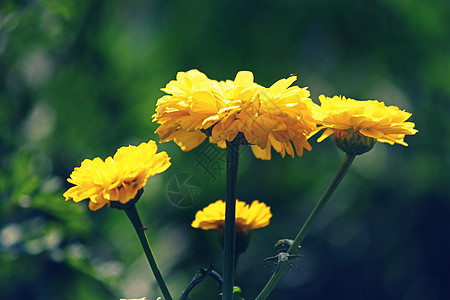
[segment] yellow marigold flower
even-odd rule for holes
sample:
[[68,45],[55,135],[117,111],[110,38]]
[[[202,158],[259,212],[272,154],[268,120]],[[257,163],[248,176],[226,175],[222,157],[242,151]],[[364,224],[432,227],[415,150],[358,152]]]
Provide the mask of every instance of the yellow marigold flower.
[[279,80],[270,87],[261,89],[258,94],[258,109],[253,116],[248,122],[243,131],[246,138],[252,144],[252,150],[256,157],[267,160],[271,158],[271,149],[272,147],[284,157],[286,153],[294,158],[294,151],[292,144],[295,146],[296,154],[301,157],[303,153],[303,148],[311,151],[311,147],[307,140],[310,135],[316,128],[316,123],[312,116],[312,111],[316,106],[309,97],[311,93],[305,88],[301,88],[297,86],[291,86],[297,78],[295,75],[288,78]]
[[[236,200],[236,232],[247,232],[250,230],[264,227],[268,225],[272,216],[270,209],[266,204],[256,200],[250,205],[242,201]],[[191,226],[195,228],[200,228],[206,230],[214,230],[223,231],[225,222],[225,201],[219,200],[209,205],[196,213],[195,219],[192,223]]]
[[139,190],[143,188],[146,183],[148,178],[154,175],[165,171],[170,165],[170,159],[166,152],[156,153],[157,147],[155,141],[150,141],[147,143],[142,143],[138,146],[133,146],[123,147],[118,150],[113,157],[107,157],[104,162],[101,158],[86,159],[82,162],[80,167],[76,167],[67,181],[75,185],[66,191],[63,196],[68,200],[73,199],[74,202],[79,202],[86,199],[90,199],[89,208],[94,211],[99,209],[107,204],[109,206],[111,201],[117,201],[122,204],[124,204],[135,198]]
[[[329,136],[334,133],[344,145],[357,140],[364,142],[371,148],[369,139],[364,140],[363,136],[374,139],[372,146],[377,141],[391,144],[392,145],[396,143],[407,146],[404,140],[405,135],[412,135],[419,132],[414,128],[415,124],[411,122],[405,122],[412,114],[401,110],[395,106],[385,106],[385,104],[376,100],[359,101],[342,96],[335,96],[332,98],[321,95],[319,98],[321,105],[313,110],[313,117],[320,126],[317,131],[325,128],[326,129],[318,140],[320,142]],[[352,134],[351,140],[344,135]],[[342,134],[344,130],[349,134]],[[360,134],[359,138],[354,134]],[[341,140],[346,137],[348,140]]]
[[168,94],[159,99],[157,103],[156,112],[153,116],[153,121],[161,125],[156,131],[161,138],[160,142],[175,141],[183,151],[189,151],[203,142],[209,134],[211,143],[216,143],[222,148],[226,147],[226,141],[233,141],[240,132],[244,134],[246,141],[252,145],[253,152],[258,158],[269,159],[272,147],[283,156],[287,153],[294,157],[294,151],[290,141],[294,144],[298,155],[302,155],[303,148],[312,149],[306,139],[316,126],[311,113],[312,108],[315,104],[309,99],[309,92],[306,88],[288,87],[296,80],[295,76],[280,80],[269,88],[265,88],[255,83],[253,74],[248,71],[238,72],[234,81],[229,80],[218,82],[210,79],[204,74],[195,69],[187,72],[178,72],[176,80],[170,82],[161,90]]

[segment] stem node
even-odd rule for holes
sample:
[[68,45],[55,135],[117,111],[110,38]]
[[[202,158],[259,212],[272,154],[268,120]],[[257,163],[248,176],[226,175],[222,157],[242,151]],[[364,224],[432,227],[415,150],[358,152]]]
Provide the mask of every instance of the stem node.
[[[289,254],[294,254],[302,242],[309,230],[314,221],[322,210],[329,199],[345,175],[356,155],[351,155],[347,154],[340,168],[327,189],[301,228],[292,244],[287,252]],[[260,293],[255,300],[262,300],[266,299],[274,288],[285,271],[281,268],[280,268],[274,272],[269,280],[266,285]]]

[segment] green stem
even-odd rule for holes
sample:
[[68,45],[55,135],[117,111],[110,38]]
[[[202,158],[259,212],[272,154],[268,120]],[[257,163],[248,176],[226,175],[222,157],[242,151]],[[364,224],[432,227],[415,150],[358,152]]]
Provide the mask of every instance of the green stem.
[[[293,243],[288,251],[289,254],[293,254],[296,251],[308,232],[312,224],[317,217],[320,213],[331,196],[345,175],[356,155],[351,155],[347,154],[340,168],[326,191],[315,207],[298,233]],[[274,272],[272,276],[264,288],[260,293],[255,300],[262,300],[266,299],[274,288],[285,271],[280,267],[276,272]]]
[[226,184],[226,198],[225,196],[226,203],[225,220],[224,243],[224,271],[223,278],[224,282],[223,287],[223,300],[231,300],[233,296],[233,292],[235,268],[235,221],[236,199],[235,195],[236,187],[238,165],[239,153],[239,143],[235,141],[231,142],[227,142],[227,161]]
[[125,211],[133,226],[137,234],[146,256],[154,275],[157,282],[163,295],[166,300],[172,300],[172,298],[162,276],[156,262],[151,250],[146,236],[144,232],[144,228],[141,221],[137,210],[135,204],[125,209]]

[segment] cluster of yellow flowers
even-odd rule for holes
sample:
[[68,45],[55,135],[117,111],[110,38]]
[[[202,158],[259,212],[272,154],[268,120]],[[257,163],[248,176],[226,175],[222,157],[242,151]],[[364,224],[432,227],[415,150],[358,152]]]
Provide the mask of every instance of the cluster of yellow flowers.
[[[322,95],[319,98],[321,105],[317,105],[309,98],[310,94],[306,87],[291,86],[297,78],[293,76],[277,81],[269,89],[254,82],[253,74],[248,71],[238,72],[234,80],[220,81],[212,80],[197,70],[178,73],[175,80],[169,82],[162,90],[167,94],[158,100],[153,120],[160,125],[156,131],[160,138],[160,142],[173,141],[179,145],[184,152],[199,146],[208,136],[210,141],[225,149],[227,141],[232,142],[241,133],[245,138],[244,144],[250,144],[256,158],[270,160],[272,147],[284,157],[286,153],[294,157],[294,147],[298,156],[302,155],[303,149],[312,150],[307,140],[320,130],[325,129],[318,142],[333,134],[340,142],[336,143],[346,152],[345,138],[350,137],[350,143],[354,142],[353,138],[368,139],[370,145],[362,150],[358,149],[354,154],[360,154],[371,148],[376,141],[392,144],[396,143],[407,146],[404,141],[405,135],[416,134],[415,123],[405,121],[412,115],[394,106],[388,106],[375,100],[360,101],[339,96],[329,97]],[[166,152],[156,153],[157,149],[155,142],[150,141],[141,145],[120,148],[113,158],[109,157],[104,161],[99,158],[83,160],[80,167],[75,168],[68,181],[76,185],[63,194],[66,200],[72,199],[77,202],[90,198],[89,206],[91,210],[96,210],[115,201],[124,204],[135,198],[138,192],[146,183],[148,178],[164,171],[170,166],[169,158]],[[250,206],[244,202],[237,201],[236,220],[237,231],[245,232],[268,225],[272,215],[268,206],[255,200]],[[198,212],[192,226],[197,228],[222,230],[225,218],[225,203],[220,200]]]
[[243,134],[247,143],[251,145],[254,155],[265,160],[271,159],[271,148],[283,155],[287,154],[294,156],[293,143],[298,156],[302,155],[303,149],[312,150],[307,140],[321,129],[326,129],[319,142],[338,130],[356,130],[365,136],[373,138],[380,142],[405,144],[404,135],[415,134],[414,123],[404,122],[412,115],[393,106],[386,107],[384,103],[373,100],[359,101],[338,96],[331,98],[320,95],[321,106],[317,105],[309,98],[310,94],[306,87],[291,86],[297,78],[293,76],[278,81],[269,88],[256,84],[252,73],[248,71],[238,72],[234,81],[213,81],[197,70],[191,70],[187,72],[179,72],[175,80],[171,81],[161,90],[168,94],[159,99],[153,121],[161,125],[156,131],[160,136],[160,142],[175,141],[183,151],[188,151],[199,145],[209,136],[210,142],[215,143],[222,148],[226,147],[226,141],[232,142],[239,133]]
[[308,135],[316,129],[316,124],[312,117],[312,109],[315,105],[309,97],[310,93],[307,89],[291,85],[296,79],[296,75],[278,81],[269,88],[256,84],[252,73],[248,71],[238,72],[234,81],[229,80],[220,82],[210,79],[204,74],[195,69],[187,72],[179,72],[175,81],[171,81],[161,90],[168,94],[158,100],[156,111],[152,119],[160,125],[156,131],[160,136],[161,142],[172,141],[176,142],[183,151],[188,151],[199,145],[209,136],[210,142],[215,143],[220,147],[226,148],[226,141],[232,142],[240,132],[245,136],[246,142],[250,144],[256,157],[263,159],[270,159],[272,147],[283,156],[287,153],[294,157],[294,150],[290,141],[294,144],[297,154],[301,156],[304,148],[311,150],[311,147],[307,141]]

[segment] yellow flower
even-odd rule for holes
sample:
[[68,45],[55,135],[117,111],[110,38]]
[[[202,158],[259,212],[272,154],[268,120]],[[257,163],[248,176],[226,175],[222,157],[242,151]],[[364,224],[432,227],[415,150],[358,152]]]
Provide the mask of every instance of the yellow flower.
[[405,122],[412,114],[401,110],[395,106],[387,106],[382,102],[374,100],[361,101],[339,96],[335,96],[332,98],[321,95],[319,98],[321,105],[313,110],[313,117],[320,126],[317,131],[325,128],[326,129],[318,140],[320,142],[332,134],[341,138],[343,137],[342,130],[350,134],[358,134],[363,135],[357,140],[362,140],[362,136],[368,137],[380,142],[388,143],[392,145],[396,143],[407,146],[404,140],[405,135],[413,135],[419,131],[414,128],[415,124],[411,122]]
[[270,87],[261,89],[258,94],[258,109],[253,116],[249,120],[243,131],[246,138],[252,146],[252,150],[256,157],[267,160],[271,158],[271,149],[272,147],[284,157],[286,153],[294,158],[294,150],[292,144],[295,146],[296,154],[301,157],[303,153],[303,148],[311,151],[311,147],[307,140],[310,135],[316,128],[316,123],[312,116],[312,111],[316,106],[309,97],[311,93],[305,88],[301,88],[297,86],[291,86],[297,78],[295,75],[288,78],[279,80]]
[[150,141],[147,143],[142,143],[138,146],[133,146],[123,147],[118,150],[113,157],[107,157],[104,162],[101,158],[86,159],[82,162],[80,167],[76,167],[67,181],[75,185],[66,191],[63,196],[68,200],[73,199],[74,202],[79,202],[86,199],[90,199],[89,208],[94,211],[100,209],[106,204],[109,206],[111,201],[117,201],[122,204],[124,204],[135,198],[139,190],[143,188],[146,183],[148,178],[154,175],[165,171],[170,165],[170,159],[166,152],[156,153],[157,147],[155,141]]
[[[246,203],[242,201],[236,200],[236,233],[242,232],[246,233],[250,230],[264,227],[268,225],[272,216],[270,209],[266,204],[255,200],[250,206]],[[225,222],[225,201],[219,200],[209,205],[202,210],[197,212],[194,220],[191,225],[192,227],[207,230],[214,230],[223,231]]]
[[188,151],[201,144],[209,134],[209,141],[223,148],[226,147],[226,141],[233,141],[239,133],[243,133],[247,142],[253,145],[252,150],[258,158],[267,159],[271,158],[270,152],[272,147],[283,156],[287,153],[294,157],[294,151],[290,141],[295,145],[298,156],[302,154],[303,148],[312,149],[307,141],[308,136],[316,127],[311,111],[314,104],[309,98],[308,88],[288,87],[296,80],[295,76],[280,80],[269,88],[265,88],[255,83],[253,74],[248,71],[238,72],[234,81],[229,80],[220,82],[210,79],[204,74],[195,69],[187,72],[178,72],[176,80],[170,82],[161,90],[168,94],[159,99],[157,103],[156,112],[153,116],[153,121],[161,125],[156,131],[161,138],[160,142],[175,141],[183,151]]

